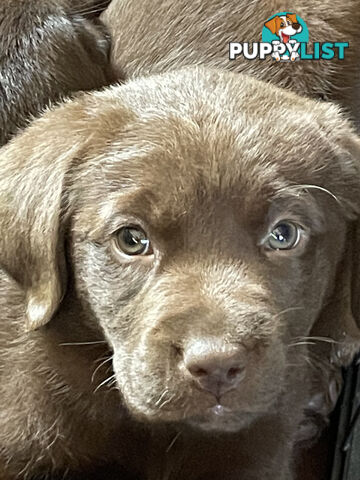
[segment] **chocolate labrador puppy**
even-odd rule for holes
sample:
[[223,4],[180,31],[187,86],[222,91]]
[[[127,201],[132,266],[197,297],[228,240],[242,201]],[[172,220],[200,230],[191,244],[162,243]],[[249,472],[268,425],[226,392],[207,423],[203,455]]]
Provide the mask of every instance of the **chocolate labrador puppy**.
[[[360,69],[357,50],[359,39],[360,8],[357,0],[286,0],[279,2],[272,0],[255,0],[248,2],[213,0],[165,0],[113,0],[101,17],[112,37],[111,60],[116,75],[127,78],[152,73],[159,73],[189,65],[205,65],[245,73],[308,96],[339,101],[360,122],[359,114],[360,106]],[[235,60],[229,60],[229,42],[261,42],[262,29],[269,16],[284,12],[293,12],[305,21],[309,32],[309,52],[314,42],[349,42],[344,59],[320,60],[315,61],[307,60],[287,63],[275,62],[270,56],[264,60],[247,60],[240,56]]]
[[67,0],[3,0],[0,4],[0,145],[6,143],[19,129],[24,127],[31,117],[38,114],[50,103],[79,90],[89,90],[109,84],[108,59],[109,42],[104,27],[94,21],[90,21],[86,17],[102,9],[110,2],[82,0],[73,1]]
[[[228,480],[293,480],[292,451],[310,389],[308,337],[315,323],[330,310],[350,313],[352,286],[358,282],[359,243],[356,231],[360,213],[360,140],[335,106],[310,100],[246,76],[223,71],[193,68],[137,80],[82,96],[47,112],[0,151],[0,315],[0,473],[3,480],[14,480],[39,475],[62,475],[67,479],[103,462],[115,463],[130,474],[149,480]],[[342,329],[334,340],[344,341]],[[349,314],[349,328],[356,325]]]
[[[111,63],[115,73],[120,79],[169,71],[182,66],[200,64],[245,73],[310,97],[337,100],[360,125],[360,65],[357,58],[358,30],[360,19],[360,9],[356,0],[336,1],[304,0],[278,3],[271,0],[257,0],[250,2],[211,0],[206,1],[170,0],[113,0],[101,17],[112,37]],[[303,61],[286,63],[276,62],[270,57],[265,60],[246,60],[240,57],[235,60],[229,60],[229,42],[261,42],[261,32],[267,19],[279,11],[293,11],[305,21],[309,30],[310,43],[331,41],[350,42],[344,60]],[[353,359],[353,351],[359,348],[358,342],[345,356],[343,347],[339,348],[333,340],[338,337],[340,330],[348,331],[347,315],[339,312],[331,306],[326,316],[321,319],[312,331],[313,385],[314,394],[309,403],[308,410],[311,420],[316,417],[315,422],[320,428],[314,428],[312,421],[299,431],[299,439],[318,435],[335,405],[341,386],[341,366],[347,365]],[[278,110],[275,106],[274,118]]]

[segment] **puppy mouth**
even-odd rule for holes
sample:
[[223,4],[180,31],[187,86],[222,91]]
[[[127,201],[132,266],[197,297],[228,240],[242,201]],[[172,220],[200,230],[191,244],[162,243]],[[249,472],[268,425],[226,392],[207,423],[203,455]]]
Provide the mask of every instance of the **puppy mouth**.
[[288,43],[291,37],[292,36],[296,35],[296,34],[301,32],[301,29],[297,30],[296,30],[292,27],[286,27],[282,31],[281,30],[283,43]]
[[191,427],[208,432],[215,431],[229,433],[238,431],[249,426],[258,415],[252,412],[236,412],[233,410],[218,403],[216,405],[206,409],[203,415],[198,415],[193,417],[189,417],[186,421]]
[[269,398],[267,402],[232,402],[226,400],[211,398],[206,398],[202,399],[198,398],[196,402],[190,402],[191,398],[185,399],[176,404],[172,404],[171,395],[169,399],[161,398],[162,404],[160,407],[152,401],[146,403],[146,407],[129,408],[129,413],[134,415],[141,421],[153,423],[170,423],[187,425],[194,429],[203,431],[224,433],[229,432],[236,432],[248,427],[255,421],[262,417],[273,413],[273,409],[276,404],[276,396]]
[[232,411],[230,408],[225,407],[219,403],[218,402],[215,406],[208,409],[210,415],[219,416],[217,417],[222,417],[233,412]]

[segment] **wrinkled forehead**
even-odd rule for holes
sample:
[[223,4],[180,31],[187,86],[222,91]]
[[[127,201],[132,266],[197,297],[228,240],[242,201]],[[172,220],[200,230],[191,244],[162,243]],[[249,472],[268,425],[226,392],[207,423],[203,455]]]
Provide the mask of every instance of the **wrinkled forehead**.
[[173,221],[195,211],[209,214],[209,209],[217,207],[225,212],[235,208],[245,217],[255,217],[261,212],[262,217],[274,197],[291,185],[309,183],[310,179],[321,163],[320,158],[327,153],[321,151],[319,133],[301,118],[289,117],[287,125],[275,125],[274,118],[268,111],[260,116],[251,110],[247,112],[238,112],[236,117],[218,116],[202,114],[190,116],[165,115],[147,116],[146,120],[139,118],[128,125],[125,132],[115,139],[99,159],[91,164],[93,171],[88,178],[97,180],[82,190],[87,211],[93,208],[103,219],[123,210],[136,217],[143,217],[145,212],[150,223]]

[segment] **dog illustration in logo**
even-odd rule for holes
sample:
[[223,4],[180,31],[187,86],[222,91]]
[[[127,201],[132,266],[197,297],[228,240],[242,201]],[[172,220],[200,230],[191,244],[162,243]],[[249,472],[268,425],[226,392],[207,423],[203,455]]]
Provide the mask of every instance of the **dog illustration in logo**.
[[[278,15],[267,21],[265,25],[271,32],[279,37],[280,41],[276,40],[272,42],[274,44],[285,43],[296,43],[295,39],[291,40],[291,36],[298,34],[302,31],[302,26],[298,23],[297,19],[296,14],[290,13],[285,14],[287,15]],[[300,55],[296,52],[292,52],[290,57],[287,55],[280,56],[279,52],[275,52],[271,55],[278,61],[282,60],[289,61],[287,60],[295,61]]]

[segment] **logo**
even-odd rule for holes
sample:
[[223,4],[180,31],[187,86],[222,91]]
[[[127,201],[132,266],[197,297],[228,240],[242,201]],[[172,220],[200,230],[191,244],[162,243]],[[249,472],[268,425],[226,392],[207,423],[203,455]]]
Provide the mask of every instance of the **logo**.
[[331,40],[324,42],[319,42],[309,43],[309,31],[304,20],[294,13],[288,12],[280,12],[268,18],[264,24],[262,30],[262,42],[255,42],[251,43],[247,42],[230,42],[229,47],[229,59],[234,60],[241,56],[249,60],[259,59],[264,60],[267,56],[271,56],[275,62],[293,62],[303,60],[331,60],[335,58],[342,60],[344,59],[346,50],[349,46],[349,42],[339,42]]

